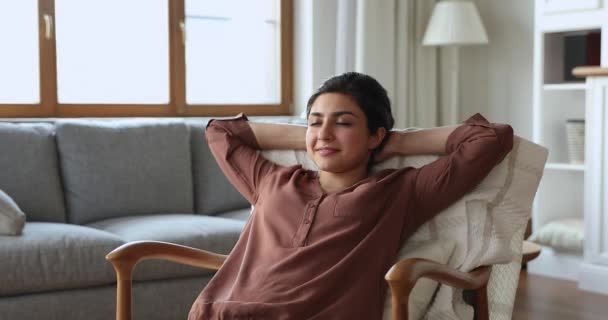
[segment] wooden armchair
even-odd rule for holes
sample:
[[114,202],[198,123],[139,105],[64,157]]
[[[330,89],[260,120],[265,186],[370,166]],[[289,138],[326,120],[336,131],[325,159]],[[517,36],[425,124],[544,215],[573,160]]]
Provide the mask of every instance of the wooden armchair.
[[[540,181],[547,158],[548,150],[522,138],[516,137],[512,151],[506,159],[496,166],[478,187],[443,213],[435,218],[437,231],[442,233],[441,238],[421,229],[409,238],[413,241],[418,242],[452,239],[465,249],[450,255],[450,264],[469,270],[477,266],[483,266],[466,273],[445,265],[427,260],[414,258],[401,260],[392,266],[385,276],[391,291],[391,317],[395,320],[408,318],[408,299],[416,281],[422,278],[428,278],[445,285],[441,287],[450,299],[461,292],[450,288],[473,290],[476,294],[474,304],[475,318],[479,320],[489,319],[491,311],[493,317],[509,318],[512,314],[500,308],[506,304],[513,307],[516,285],[501,286],[504,281],[517,281],[522,260],[526,262],[538,255],[540,247],[524,242],[524,233],[530,214],[534,197]],[[226,257],[201,250],[163,242],[144,241],[129,243],[119,247],[106,256],[113,265],[117,274],[117,320],[131,320],[131,288],[133,269],[139,261],[147,259],[161,259],[203,268],[219,269]],[[303,164],[306,169],[315,169],[304,151],[284,150],[263,151],[264,157],[283,165]],[[436,157],[394,157],[377,166],[378,169],[412,166],[417,167],[433,161]],[[498,261],[506,264],[488,266]],[[469,229],[471,223],[479,226]],[[457,298],[459,305],[465,304]],[[457,225],[451,221],[461,221]]]
[[[408,301],[410,293],[418,279],[425,277],[453,287],[476,291],[475,315],[476,320],[489,320],[487,289],[491,266],[483,266],[467,273],[461,272],[445,265],[422,259],[406,259],[398,262],[389,270],[385,276],[391,290],[392,315],[391,319],[398,320],[408,319]],[[190,247],[165,242],[151,241],[137,241],[125,244],[115,249],[107,255],[106,259],[112,263],[117,275],[117,299],[116,320],[132,320],[132,314],[132,278],[134,267],[142,260],[154,259],[167,260],[191,266],[215,270],[219,269],[227,256],[221,255]]]

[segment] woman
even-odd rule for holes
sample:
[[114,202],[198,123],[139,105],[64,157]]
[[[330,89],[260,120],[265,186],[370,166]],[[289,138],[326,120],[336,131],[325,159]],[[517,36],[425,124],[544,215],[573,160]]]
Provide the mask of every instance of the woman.
[[[496,164],[500,162],[512,148],[513,134],[511,126],[489,123],[478,113],[460,126],[443,127],[412,132],[391,132],[393,124],[389,100],[383,87],[370,76],[351,72],[328,79],[310,99],[307,107],[308,127],[273,124],[249,123],[244,115],[233,119],[210,121],[206,133],[209,145],[218,163],[231,182],[255,207],[235,247],[222,266],[194,303],[189,316],[190,320],[211,319],[381,319],[386,284],[382,277],[390,267],[401,245],[420,226],[476,186]],[[318,172],[306,170],[299,165],[284,167],[272,163],[260,156],[259,149],[304,149],[319,168]],[[395,155],[447,154],[420,169],[411,168],[383,170],[375,174],[370,173],[371,164]]]

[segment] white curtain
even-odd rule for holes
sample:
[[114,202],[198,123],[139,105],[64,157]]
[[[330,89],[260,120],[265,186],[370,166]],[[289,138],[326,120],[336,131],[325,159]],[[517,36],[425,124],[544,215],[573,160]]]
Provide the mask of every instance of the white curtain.
[[440,125],[438,69],[438,60],[437,49],[430,47],[422,47],[421,42],[425,28],[436,0],[338,0],[336,46],[336,73],[353,70],[368,74],[376,78],[387,90],[393,106],[393,114],[398,128],[413,127],[430,127]]

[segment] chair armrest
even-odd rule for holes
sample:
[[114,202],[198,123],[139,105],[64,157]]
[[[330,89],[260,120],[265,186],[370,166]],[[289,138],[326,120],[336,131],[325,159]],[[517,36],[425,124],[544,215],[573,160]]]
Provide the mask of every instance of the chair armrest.
[[135,241],[123,245],[115,249],[106,255],[106,259],[112,264],[116,272],[117,282],[117,297],[116,320],[131,320],[132,316],[132,298],[131,291],[133,270],[137,263],[143,260],[154,259],[167,260],[196,267],[211,269],[216,270],[220,268],[227,256],[213,253],[195,248],[164,242],[153,241]]
[[533,260],[539,256],[541,252],[542,248],[541,246],[533,242],[524,240],[522,246],[522,263],[526,263]]
[[110,261],[118,272],[117,265],[121,270],[128,269],[133,269],[136,264],[141,261],[151,259],[167,260],[196,267],[216,270],[220,268],[227,256],[213,253],[207,251],[185,246],[166,242],[154,241],[136,241],[127,243],[115,249],[106,255],[106,260]]
[[488,319],[489,315],[488,312],[487,295],[486,291],[491,269],[491,266],[481,266],[469,272],[463,272],[450,267],[449,266],[424,259],[411,258],[402,260],[393,265],[389,271],[385,274],[385,279],[388,283],[391,290],[392,320],[398,320],[407,319],[408,313],[408,304],[409,296],[417,280],[424,277],[434,280],[443,284],[462,289],[475,290],[477,295],[477,299],[475,307],[476,320]]

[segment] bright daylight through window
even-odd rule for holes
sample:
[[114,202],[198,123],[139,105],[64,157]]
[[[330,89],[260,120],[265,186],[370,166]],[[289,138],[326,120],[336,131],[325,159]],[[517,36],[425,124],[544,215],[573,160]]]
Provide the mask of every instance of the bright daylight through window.
[[280,27],[279,2],[272,0],[203,1],[195,0],[186,0],[186,95],[188,104],[241,104],[254,103],[275,104],[280,102]]
[[293,96],[292,89],[292,0],[42,0],[0,0],[0,38],[3,48],[0,52],[0,118],[26,117],[225,116],[245,112],[250,115],[288,115]]

